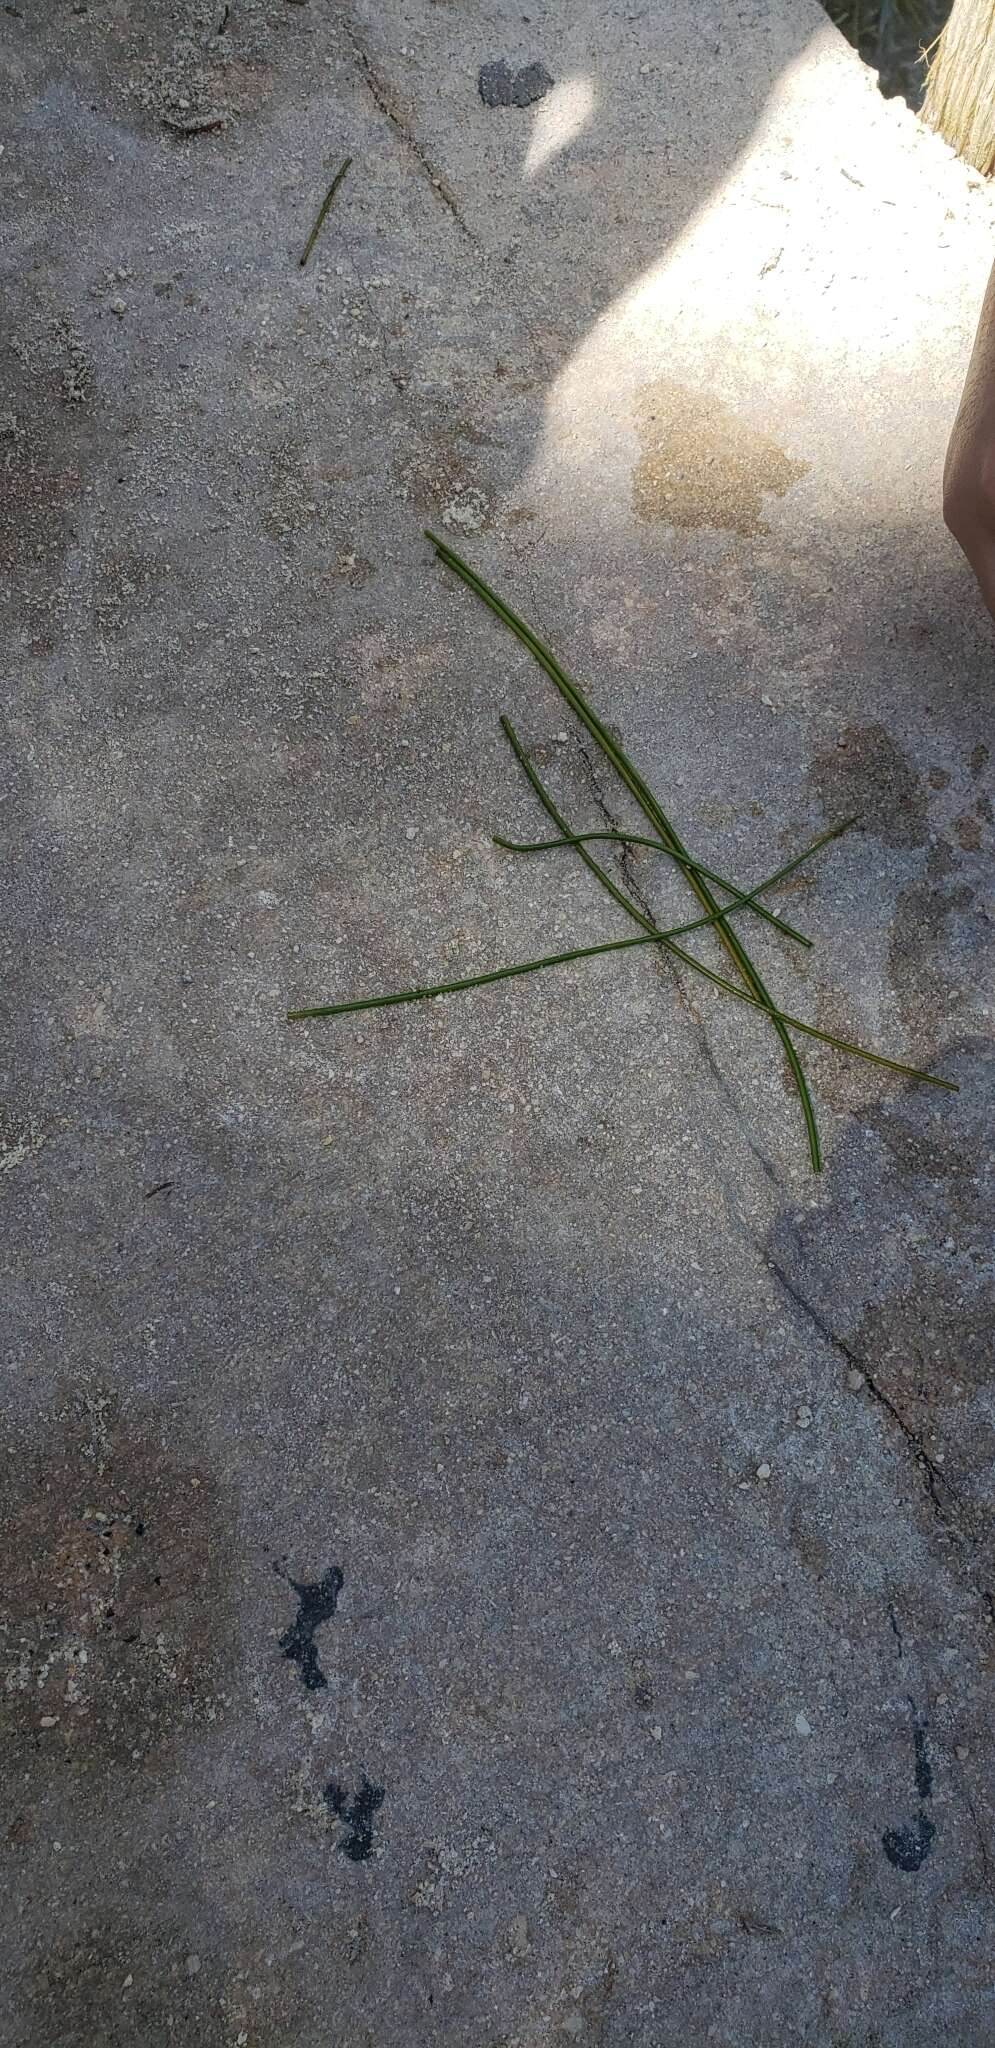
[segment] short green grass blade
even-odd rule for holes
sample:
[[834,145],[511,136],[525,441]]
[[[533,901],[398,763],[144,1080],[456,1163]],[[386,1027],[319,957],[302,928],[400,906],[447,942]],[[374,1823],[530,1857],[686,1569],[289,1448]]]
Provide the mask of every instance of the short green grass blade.
[[[564,846],[579,846],[601,841],[642,846],[666,855],[671,860],[683,868],[686,864],[658,839],[635,833],[603,829],[532,842],[515,841],[501,835],[492,835],[492,843],[505,850],[521,854],[553,851]],[[755,910],[764,908],[755,901],[760,888],[770,889],[823,848],[837,839],[859,821],[855,817],[842,822],[822,835],[774,876],[746,893],[696,859],[690,864],[695,871],[740,900],[750,900]],[[768,921],[785,935],[808,949],[812,947],[812,940],[785,921],[768,914]]]
[[322,203],[299,260],[299,267],[305,267],[313,250],[337,192],[352,163],[351,157],[346,157],[339,167]]

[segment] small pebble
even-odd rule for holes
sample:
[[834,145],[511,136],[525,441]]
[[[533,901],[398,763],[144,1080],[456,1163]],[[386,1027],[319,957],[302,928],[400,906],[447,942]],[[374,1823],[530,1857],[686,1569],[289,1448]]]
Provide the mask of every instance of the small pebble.
[[196,1953],[192,1953],[187,1956],[185,1966],[187,1975],[191,1977],[199,1973],[201,1966],[201,1959]]
[[772,1467],[768,1462],[764,1461],[759,1464],[756,1468],[756,1479],[763,1484],[770,1480],[772,1473]]
[[55,1727],[58,1722],[58,1716],[48,1714],[40,1717],[40,1727],[43,1729],[49,1729]]
[[802,1404],[796,1412],[796,1421],[799,1428],[804,1430],[810,1427],[813,1419],[811,1408],[806,1404]]
[[659,1723],[652,1727],[652,1736],[654,1741],[659,1742],[662,1740],[662,1727]]
[[557,742],[561,744],[567,743],[568,735],[566,731],[559,731],[555,736]]
[[417,828],[410,826],[405,831],[405,838],[410,841],[415,839],[417,835]]
[[509,1924],[508,1931],[508,1948],[511,1954],[520,1956],[526,1953],[530,1944],[529,1927],[527,1917],[523,1912],[514,1916]]
[[852,1369],[847,1376],[847,1385],[853,1391],[858,1391],[865,1385],[865,1376],[859,1369]]
[[962,1762],[968,1759],[970,1753],[968,1745],[958,1745],[955,1752],[957,1759]]
[[795,1718],[794,1724],[796,1732],[801,1736],[807,1737],[811,1735],[812,1731],[811,1726],[804,1712],[799,1712]]
[[126,303],[122,298],[117,298],[112,301],[110,310],[119,319],[123,318],[126,311]]

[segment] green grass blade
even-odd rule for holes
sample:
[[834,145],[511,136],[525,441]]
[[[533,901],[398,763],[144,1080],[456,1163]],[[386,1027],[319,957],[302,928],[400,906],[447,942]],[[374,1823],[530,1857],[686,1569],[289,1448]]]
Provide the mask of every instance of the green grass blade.
[[[556,966],[649,945],[663,944],[684,964],[702,974],[735,999],[769,1016],[768,1006],[694,958],[675,943],[676,938],[704,927],[714,919],[705,917],[665,932],[642,933],[636,936],[573,949],[500,968],[460,980],[288,1011],[287,1022],[322,1019],[455,994]],[[840,1051],[908,1078],[953,1093],[959,1092],[958,1083],[876,1053],[786,1013],[777,1012],[784,1024]]]
[[[547,813],[560,830],[563,844],[570,838],[570,829],[522,745],[510,721],[502,714],[500,721],[501,727],[524,773]],[[584,864],[616,902],[648,933],[658,929],[654,920],[642,911],[586,850],[583,845],[577,849]]]
[[[560,839],[526,843],[513,842],[495,834],[492,843],[514,852],[550,851],[564,845],[578,849],[585,864],[613,897],[647,931],[659,931],[656,921],[646,915],[584,850],[589,841],[607,841],[642,844],[662,853],[682,868],[707,875],[733,897],[728,909],[744,904],[766,916],[771,924],[809,950],[813,942],[786,922],[767,913],[756,897],[792,872],[828,842],[840,836],[852,820],[833,828],[755,889],[744,890],[695,861],[687,861],[657,839],[630,833],[605,830],[573,834],[525,751],[510,721],[502,715],[500,723],[519,763],[547,812],[560,829]],[[718,923],[718,905],[707,922]]]
[[[287,1011],[287,1021],[327,1017],[468,991],[498,981],[575,960],[591,958],[604,951],[616,950],[617,946],[609,942],[499,968],[460,981],[388,993],[378,996],[354,999],[339,1003]],[[737,995],[741,992],[674,942],[713,925],[725,910],[701,916],[673,928],[661,930],[634,910],[646,928],[646,936],[637,943],[663,943],[682,962],[722,988],[730,988]],[[752,906],[751,898],[744,896],[727,908],[733,911]],[[629,947],[636,941],[617,942]]]
[[[613,739],[579,689],[532,629],[438,536],[426,530],[440,560],[466,583],[532,654],[597,743],[667,847],[690,863],[691,858],[652,792],[621,747]],[[721,915],[715,920],[716,932],[759,1008],[767,1009],[784,1050],[801,1103],[813,1170],[821,1171],[821,1148],[812,1100],[798,1054],[759,973],[736,935]],[[689,867],[688,881],[707,912],[721,911],[707,885]]]
[[[686,863],[656,838],[631,832],[602,829],[545,840],[525,842],[515,841],[501,835],[492,835],[492,843],[504,850],[522,854],[552,851],[565,846],[578,846],[599,841],[605,841],[642,846],[663,854],[682,868],[689,867],[743,902],[769,890],[827,845],[840,837],[859,820],[854,816],[832,828],[813,842],[787,865],[748,891],[744,891],[697,860]],[[813,941],[788,923],[768,914],[768,921],[783,933],[808,949],[812,948]]]
[[351,157],[347,157],[339,167],[323,201],[299,260],[299,266],[305,268],[338,190],[352,163]]

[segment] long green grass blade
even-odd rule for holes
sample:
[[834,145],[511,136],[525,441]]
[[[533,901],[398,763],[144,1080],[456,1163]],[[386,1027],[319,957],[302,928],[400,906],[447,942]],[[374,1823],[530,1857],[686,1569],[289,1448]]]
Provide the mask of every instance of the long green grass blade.
[[[574,960],[593,957],[601,951],[614,949],[611,943],[568,951],[523,963],[507,966],[456,982],[423,987],[286,1012],[288,1021],[332,1016],[467,991],[497,981]],[[663,932],[634,909],[633,913],[646,928],[647,940],[665,944],[679,960],[722,988],[736,988],[674,942],[679,938],[713,925],[725,911],[705,915]],[[752,898],[744,895],[728,908],[733,911],[752,906]],[[628,900],[623,897],[621,901],[626,908]]]
[[[564,964],[649,945],[663,944],[682,961],[739,1001],[769,1015],[768,1006],[691,956],[675,943],[676,938],[714,923],[714,917],[703,917],[683,926],[570,950],[503,967],[460,980],[288,1011],[288,1022],[321,1019],[451,995]],[[953,1093],[959,1092],[957,1083],[871,1051],[786,1013],[776,1012],[785,1025],[845,1053],[913,1080]]]
[[783,1047],[802,1106],[813,1171],[821,1171],[821,1148],[812,1100],[798,1054],[760,974],[721,912],[706,883],[690,871],[691,857],[652,792],[627,755],[603,725],[579,689],[546,646],[528,626],[444,540],[426,530],[439,558],[473,590],[539,663],[581,722],[585,725],[666,846],[689,863],[688,881],[707,912],[720,912],[715,920],[716,932],[754,998],[755,1006],[768,1012]]

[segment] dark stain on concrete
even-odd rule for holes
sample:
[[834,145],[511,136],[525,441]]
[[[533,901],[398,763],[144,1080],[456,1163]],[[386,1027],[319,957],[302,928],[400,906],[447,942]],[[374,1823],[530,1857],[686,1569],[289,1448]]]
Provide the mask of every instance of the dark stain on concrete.
[[56,1929],[46,1947],[29,1960],[17,1984],[17,2048],[151,2048],[165,2048],[172,2043],[197,2044],[197,2048],[233,2048],[237,2040],[279,2048],[319,2038],[298,1958],[273,1955],[260,1970],[257,1947],[224,1941],[201,1895],[187,1900],[187,1928],[152,1911],[143,1921],[112,1913]]
[[991,1304],[980,1296],[973,1302],[963,1277],[955,1269],[949,1273],[911,1270],[907,1285],[866,1308],[853,1341],[854,1350],[871,1363],[876,1383],[918,1431],[934,1427],[944,1411],[962,1406],[977,1390],[989,1390],[995,1377]]
[[66,575],[66,562],[77,539],[80,510],[93,448],[93,432],[89,362],[74,340],[74,331],[66,326],[38,338],[26,361],[5,350],[0,357],[0,381],[6,401],[0,408],[0,577],[15,584],[22,623],[27,632],[29,651],[40,655],[53,651],[61,642],[72,579]]
[[929,1751],[926,1725],[917,1715],[914,1703],[910,1698],[909,1704],[912,1715],[916,1788],[921,1803],[918,1814],[913,1822],[884,1831],[882,1845],[888,1861],[896,1868],[911,1873],[918,1871],[931,1852],[937,1830],[925,1811],[925,1803],[933,1794],[933,1774]]
[[777,445],[750,427],[712,394],[693,390],[663,377],[641,389],[634,412],[642,451],[632,476],[632,505],[640,520],[664,522],[682,530],[708,528],[760,536],[770,531],[763,518],[763,495],[782,496],[808,472],[809,464],[791,459]]
[[915,1716],[913,1708],[914,1725],[915,1771],[916,1783],[920,1798],[925,1799],[932,1795],[933,1787],[933,1773],[929,1755],[926,1728]]
[[374,1820],[385,1799],[385,1788],[372,1783],[363,1773],[358,1791],[348,1803],[345,1790],[337,1780],[330,1780],[325,1789],[324,1797],[330,1812],[343,1823],[344,1831],[338,1843],[340,1849],[352,1862],[366,1861],[372,1853]]
[[101,555],[95,570],[93,599],[95,624],[98,632],[107,637],[124,633],[131,624],[146,617],[150,608],[168,601],[168,593],[164,596],[162,586],[168,583],[171,574],[168,564],[156,555],[131,551],[116,553],[108,552]]
[[898,895],[890,929],[888,967],[890,982],[906,1029],[919,1054],[932,1057],[950,1033],[957,1016],[950,1003],[956,965],[975,901],[969,884],[948,880],[956,859],[951,850],[940,841],[932,847],[920,878]]
[[863,726],[849,725],[842,731],[835,745],[815,758],[808,777],[828,818],[835,820],[856,814],[862,827],[889,846],[911,848],[925,844],[927,836],[927,795],[918,773],[883,725],[875,721]]
[[635,1705],[640,1712],[650,1711],[654,1703],[654,1692],[651,1678],[648,1668],[642,1659],[635,1657],[632,1661],[631,1676],[632,1697]]
[[982,836],[981,825],[977,817],[969,811],[965,811],[955,820],[954,827],[960,848],[966,852],[975,852],[980,849]]
[[[327,1680],[321,1667],[314,1639],[317,1629],[334,1616],[340,1591],[344,1583],[344,1574],[338,1566],[331,1566],[318,1582],[300,1582],[288,1580],[299,1600],[298,1614],[288,1630],[281,1636],[279,1646],[284,1656],[298,1666],[303,1684],[308,1691],[327,1687]],[[273,1568],[283,1575],[278,1563]]]
[[[925,1120],[918,1111],[915,1093],[866,1106],[860,1120],[882,1140],[897,1171],[892,1183],[897,1198],[918,1204],[929,1191],[917,1185],[923,1181],[942,1186],[944,1197],[966,1232],[989,1229],[995,1180],[995,1158],[970,1142],[965,1143],[963,1131],[943,1119]],[[981,1044],[975,1049],[980,1053],[986,1049]],[[932,1283],[926,1291],[932,1297]]]
[[44,1793],[94,1790],[155,1766],[177,1737],[194,1724],[217,1720],[238,1648],[233,1607],[234,1508],[209,1468],[176,1456],[173,1422],[122,1412],[115,1397],[94,1390],[68,1398],[46,1447],[31,1451],[20,1442],[6,1444],[0,1499],[0,1549],[5,1560],[0,1595],[0,1750],[7,1782],[17,1788],[20,1832],[31,1825]]

